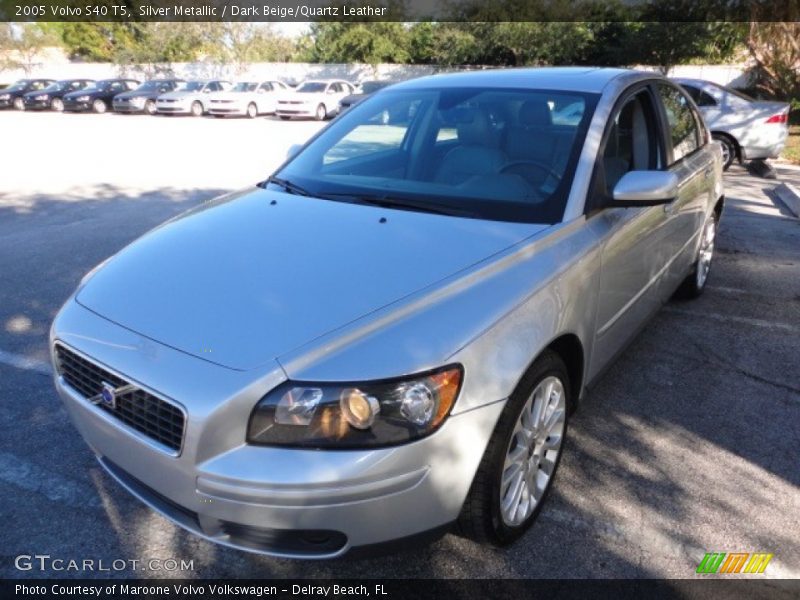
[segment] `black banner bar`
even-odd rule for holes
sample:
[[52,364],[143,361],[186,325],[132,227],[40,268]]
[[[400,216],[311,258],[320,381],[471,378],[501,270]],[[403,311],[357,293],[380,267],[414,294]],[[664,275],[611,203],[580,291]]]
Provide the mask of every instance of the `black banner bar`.
[[379,21],[411,22],[428,21],[493,22],[621,21],[630,22],[701,22],[800,21],[800,0],[620,0],[286,0],[0,0],[0,20],[23,22],[136,22],[159,21],[211,22],[220,21],[283,22],[331,21],[340,22]]
[[0,580],[0,599],[74,600],[92,598],[107,600],[134,600],[142,597],[157,600],[340,600],[349,599],[393,600],[506,599],[521,600],[537,598],[575,599],[612,597],[618,600],[635,599],[690,598],[787,600],[797,598],[800,593],[800,581],[749,579],[734,577],[681,580],[521,580],[517,579],[397,580],[177,580],[71,579],[49,580]]

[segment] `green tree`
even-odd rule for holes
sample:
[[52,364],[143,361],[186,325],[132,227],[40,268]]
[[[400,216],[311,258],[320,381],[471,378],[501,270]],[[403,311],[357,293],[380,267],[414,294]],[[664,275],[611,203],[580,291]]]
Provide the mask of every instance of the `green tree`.
[[380,63],[403,63],[409,61],[409,31],[403,24],[398,22],[318,22],[311,25],[311,35],[313,42],[310,52],[310,62],[335,63],[359,62],[375,66]]
[[58,38],[45,28],[37,24],[31,23],[21,23],[17,24],[4,23],[0,25],[0,69],[5,70],[22,69],[27,76],[38,66],[43,50],[60,44]]

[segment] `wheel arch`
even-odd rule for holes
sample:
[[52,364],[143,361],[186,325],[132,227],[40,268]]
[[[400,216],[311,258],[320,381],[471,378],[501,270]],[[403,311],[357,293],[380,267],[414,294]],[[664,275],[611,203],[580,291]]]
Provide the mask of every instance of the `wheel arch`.
[[742,149],[736,137],[730,133],[726,131],[718,130],[711,130],[712,137],[714,136],[723,137],[731,141],[734,147],[735,151],[735,160],[741,161],[745,159],[742,154]]

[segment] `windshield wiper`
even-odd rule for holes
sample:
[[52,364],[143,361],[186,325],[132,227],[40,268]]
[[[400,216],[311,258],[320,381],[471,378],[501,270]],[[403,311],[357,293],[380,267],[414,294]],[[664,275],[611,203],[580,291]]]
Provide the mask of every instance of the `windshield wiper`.
[[304,188],[286,179],[273,176],[270,176],[268,179],[258,184],[258,187],[265,188],[267,184],[272,183],[284,188],[284,190],[291,194],[305,196],[313,196],[310,192]]
[[442,204],[436,203],[415,201],[383,195],[346,194],[344,193],[326,193],[324,197],[349,198],[351,202],[367,204],[384,208],[396,208],[442,215],[452,216],[475,217],[474,213],[465,210]]

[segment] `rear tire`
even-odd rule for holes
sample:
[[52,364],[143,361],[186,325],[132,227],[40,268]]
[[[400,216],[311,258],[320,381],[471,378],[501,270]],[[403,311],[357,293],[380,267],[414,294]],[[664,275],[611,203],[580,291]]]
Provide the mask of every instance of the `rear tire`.
[[682,283],[676,292],[675,297],[681,299],[693,299],[699,297],[703,292],[706,286],[712,263],[718,224],[717,214],[712,214],[707,220],[704,226],[697,256],[690,273]]
[[554,352],[546,350],[531,366],[509,399],[488,444],[457,522],[459,533],[476,541],[501,546],[509,544],[523,535],[536,519],[546,499],[562,455],[563,443],[567,430],[567,419],[572,407],[572,398],[567,369],[562,359]]
[[723,170],[728,170],[728,169],[736,158],[738,154],[738,150],[735,141],[726,135],[717,133],[712,134],[712,138],[720,143],[723,149]]
[[100,99],[95,99],[92,105],[92,108],[95,113],[100,114],[107,112],[107,106],[104,101]]

